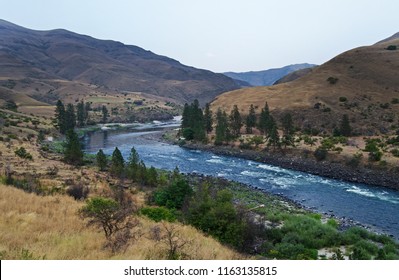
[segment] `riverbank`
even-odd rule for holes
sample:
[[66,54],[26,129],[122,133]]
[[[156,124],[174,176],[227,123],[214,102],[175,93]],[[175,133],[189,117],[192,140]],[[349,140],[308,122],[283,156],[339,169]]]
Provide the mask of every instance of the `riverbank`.
[[311,157],[307,157],[305,153],[299,154],[289,150],[282,150],[270,151],[264,150],[260,151],[256,150],[243,150],[236,147],[226,146],[220,146],[208,145],[200,143],[187,142],[181,146],[188,149],[208,151],[218,155],[237,157],[273,165],[288,169],[299,171],[334,179],[371,185],[387,187],[395,190],[399,190],[399,181],[396,173],[382,169],[370,169],[362,167],[353,168],[347,165],[343,162],[322,161],[318,161]]

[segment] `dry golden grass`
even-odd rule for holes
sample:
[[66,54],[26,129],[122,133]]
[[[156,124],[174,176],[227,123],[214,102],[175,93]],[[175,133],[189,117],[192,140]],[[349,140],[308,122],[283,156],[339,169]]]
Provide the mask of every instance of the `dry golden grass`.
[[[361,134],[367,134],[370,130],[378,134],[381,127],[390,130],[393,123],[399,121],[399,105],[390,104],[393,98],[398,98],[399,90],[399,80],[397,76],[397,70],[399,66],[399,51],[392,51],[386,50],[388,45],[399,45],[399,39],[382,43],[371,46],[358,48],[344,53],[315,69],[307,75],[297,80],[288,83],[267,87],[246,88],[225,93],[217,97],[211,105],[214,113],[219,107],[230,113],[234,105],[238,105],[241,112],[246,115],[251,104],[257,108],[259,114],[266,101],[270,108],[279,117],[283,111],[290,111],[294,115],[300,127],[304,123],[309,123],[314,127],[331,129],[334,125],[338,124],[343,114],[348,114],[350,118],[355,120],[353,127]],[[330,77],[334,77],[339,80],[333,85],[326,80]],[[391,105],[385,110],[379,106],[387,103]],[[340,102],[338,97],[346,97],[348,102]],[[323,107],[318,110],[313,107],[318,103]],[[330,108],[328,112],[323,111],[322,108]],[[394,121],[385,121],[392,116]]]
[[[113,254],[108,249],[104,249],[105,238],[103,233],[94,228],[87,228],[84,221],[77,214],[78,209],[82,206],[84,202],[78,202],[67,196],[38,196],[34,194],[29,194],[14,188],[0,184],[0,250],[6,259],[22,259],[22,250],[28,250],[32,253],[34,258],[59,259],[164,259],[166,255],[166,246],[149,238],[150,229],[158,224],[140,217],[142,235],[137,241],[130,244],[125,252]],[[205,236],[192,227],[179,224],[173,224],[183,240],[192,241],[183,248],[182,252],[189,258],[194,259],[241,259],[245,257],[221,245],[213,239]]]

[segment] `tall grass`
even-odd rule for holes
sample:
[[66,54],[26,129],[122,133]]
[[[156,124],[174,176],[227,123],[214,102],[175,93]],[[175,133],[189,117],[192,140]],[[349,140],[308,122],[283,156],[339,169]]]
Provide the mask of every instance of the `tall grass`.
[[[119,259],[164,259],[167,255],[165,246],[161,242],[157,242],[149,238],[150,229],[155,226],[155,222],[140,217],[142,235],[139,240],[129,245],[125,252],[112,254],[110,250],[104,249],[105,239],[103,233],[94,228],[87,228],[85,222],[81,220],[77,214],[78,209],[83,206],[83,202],[77,202],[73,198],[59,195],[55,196],[40,196],[0,184],[0,259],[7,259]],[[186,258],[195,259],[240,259],[245,257],[221,245],[213,239],[204,236],[197,230],[189,226],[184,226],[180,224],[175,224],[176,229],[183,238],[191,241],[183,248]]]

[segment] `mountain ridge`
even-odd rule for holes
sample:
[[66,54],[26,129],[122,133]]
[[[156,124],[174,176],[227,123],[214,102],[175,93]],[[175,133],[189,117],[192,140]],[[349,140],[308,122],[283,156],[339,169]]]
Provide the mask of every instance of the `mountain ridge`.
[[210,101],[224,91],[240,88],[233,80],[221,74],[184,65],[174,59],[159,55],[139,47],[111,40],[102,40],[61,29],[42,31],[32,30],[0,19],[0,79],[42,79],[63,80],[96,85],[119,91],[141,92],[170,99],[177,103],[182,104],[198,99],[203,104]]

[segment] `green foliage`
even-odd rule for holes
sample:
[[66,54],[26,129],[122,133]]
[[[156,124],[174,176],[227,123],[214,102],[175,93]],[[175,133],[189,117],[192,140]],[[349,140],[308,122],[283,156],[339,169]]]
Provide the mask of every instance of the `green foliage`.
[[177,178],[170,183],[168,187],[163,187],[155,191],[154,196],[154,200],[156,204],[160,206],[164,206],[170,209],[181,209],[185,201],[192,195],[193,191],[187,181],[181,178]]
[[186,128],[182,129],[182,135],[185,139],[189,141],[194,139],[194,135],[195,133],[193,129],[191,128]]
[[111,161],[110,172],[113,176],[120,177],[123,175],[124,171],[125,164],[124,159],[118,147],[115,147],[115,148],[112,155]]
[[240,131],[242,126],[243,125],[241,116],[237,105],[234,105],[229,117],[229,124],[232,136],[232,137],[236,138],[240,135]]
[[100,171],[104,171],[106,169],[107,165],[107,160],[106,156],[102,150],[101,148],[96,155],[96,163],[100,170]]
[[264,143],[264,137],[260,135],[257,135],[253,136],[250,140],[250,144],[254,144],[255,146],[256,147],[257,147],[262,144]]
[[33,159],[32,155],[28,152],[26,150],[24,147],[20,147],[19,149],[15,150],[15,155],[19,156],[19,157],[24,159],[33,160]]
[[399,98],[392,98],[391,103],[392,104],[399,104]]
[[77,134],[71,129],[67,131],[66,137],[66,141],[64,145],[64,160],[68,163],[76,166],[84,164],[83,163],[83,153],[79,139]]
[[389,45],[387,48],[387,50],[394,51],[392,50],[397,50],[397,46],[395,45]]
[[282,123],[283,137],[282,141],[285,147],[288,146],[294,146],[294,133],[295,131],[293,122],[292,117],[290,113],[287,113],[283,115],[282,119]]
[[65,119],[64,123],[65,127],[65,132],[69,133],[68,132],[69,130],[73,130],[75,128],[76,124],[76,119],[75,110],[73,104],[67,104],[65,115],[64,119]]
[[[185,104],[182,116],[182,124],[181,126],[182,130],[186,130],[187,135],[190,139],[186,138],[187,140],[206,141],[206,130],[211,129],[208,126],[211,121],[211,115],[207,115],[207,119],[205,120],[202,109],[200,108],[198,100],[194,100],[194,101],[191,105]],[[209,111],[206,113],[211,114],[211,112]],[[191,131],[187,130],[190,129]]]
[[172,222],[176,221],[176,217],[173,211],[167,208],[163,207],[145,207],[140,210],[140,211],[142,215],[146,216],[152,220],[156,222],[165,221]]
[[18,107],[16,103],[15,102],[11,100],[7,100],[5,105],[5,109],[12,110],[10,111],[14,111],[16,112]]
[[393,156],[398,157],[399,157],[399,149],[397,148],[393,149],[392,148],[391,152]]
[[215,143],[215,145],[221,145],[225,142],[229,141],[230,139],[230,133],[227,116],[226,112],[221,110],[219,107],[216,116]]
[[342,102],[346,102],[347,100],[347,98],[343,96],[341,96],[340,98],[339,96],[339,101]]
[[56,105],[55,116],[56,126],[60,132],[60,133],[65,134],[66,130],[66,117],[65,119],[66,113],[64,105],[61,100],[58,100]]
[[318,147],[313,154],[314,154],[314,156],[318,161],[322,161],[322,160],[326,159],[326,158],[328,154],[328,153],[327,149],[326,149],[322,147]]
[[251,104],[249,108],[249,112],[247,116],[245,121],[246,125],[246,132],[247,134],[251,134],[254,127],[256,126],[257,120],[254,106]]
[[212,112],[210,108],[210,104],[208,103],[206,103],[204,111],[204,123],[206,132],[208,133],[212,132],[213,128],[213,121]]
[[354,154],[353,154],[352,158],[348,161],[346,163],[347,165],[356,168],[354,167],[358,167],[363,157],[363,154],[359,152],[358,152]]
[[317,141],[317,139],[315,138],[313,138],[308,135],[304,135],[303,138],[304,143],[307,145],[314,146]]

